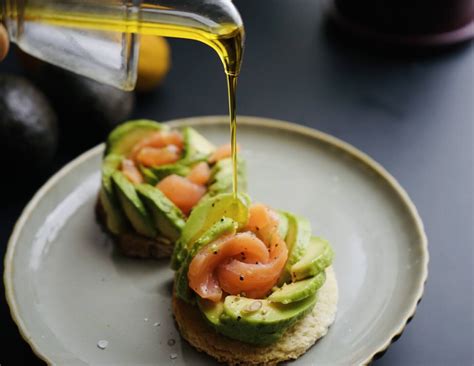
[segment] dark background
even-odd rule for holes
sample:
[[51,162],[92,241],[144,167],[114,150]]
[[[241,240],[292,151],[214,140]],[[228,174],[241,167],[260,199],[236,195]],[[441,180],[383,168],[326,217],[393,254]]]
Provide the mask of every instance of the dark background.
[[[324,20],[321,1],[267,1],[236,1],[246,25],[247,39],[244,63],[238,91],[238,113],[283,119],[320,129],[349,142],[372,156],[393,174],[408,192],[423,218],[429,241],[430,259],[430,272],[425,294],[414,319],[408,326],[403,335],[376,364],[385,365],[474,365],[473,352],[473,199],[474,169],[473,165],[474,83],[474,46],[472,42],[442,51],[426,53],[376,49],[343,38]],[[227,113],[225,81],[220,62],[211,49],[194,42],[172,40],[173,66],[163,86],[152,94],[138,98],[134,116],[164,120],[180,117]],[[22,338],[10,316],[3,296],[0,301],[0,365],[40,364]],[[0,250],[3,256],[11,230],[22,209],[41,182],[15,195],[15,200],[0,199]],[[21,72],[12,52],[7,61],[0,65],[0,71]],[[71,153],[61,153],[57,158],[51,173],[76,156]],[[1,179],[9,179],[3,171]]]

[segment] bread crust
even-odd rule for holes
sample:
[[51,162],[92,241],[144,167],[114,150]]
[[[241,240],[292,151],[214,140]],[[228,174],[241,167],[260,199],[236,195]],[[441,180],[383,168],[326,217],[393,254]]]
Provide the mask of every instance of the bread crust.
[[97,220],[103,231],[107,233],[113,240],[116,246],[124,256],[147,259],[151,258],[154,259],[167,258],[171,256],[174,246],[168,239],[162,238],[157,238],[153,239],[142,236],[134,232],[128,232],[123,234],[117,235],[112,234],[107,228],[106,223],[106,213],[99,199],[98,198],[95,208]]
[[324,285],[318,291],[318,300],[312,311],[287,330],[280,340],[268,346],[257,346],[230,339],[218,333],[206,323],[197,307],[189,305],[173,295],[173,312],[182,336],[199,351],[204,352],[221,362],[234,366],[253,365],[272,366],[284,361],[298,358],[308,350],[317,340],[326,335],[330,326],[335,320],[338,298],[338,289],[337,282],[333,268],[329,267],[326,271],[327,278]]

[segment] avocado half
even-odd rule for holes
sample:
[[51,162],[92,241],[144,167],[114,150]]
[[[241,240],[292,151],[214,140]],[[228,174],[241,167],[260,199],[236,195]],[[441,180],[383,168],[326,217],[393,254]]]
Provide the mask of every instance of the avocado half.
[[326,270],[332,263],[334,253],[328,241],[312,236],[311,227],[308,220],[288,212],[280,212],[280,235],[284,238],[289,250],[288,260],[278,284],[265,299],[253,299],[242,296],[227,296],[217,303],[202,299],[189,289],[187,276],[190,264],[195,255],[204,247],[224,235],[234,234],[247,225],[250,200],[248,196],[242,195],[235,198],[230,194],[220,194],[200,204],[191,214],[183,229],[183,233],[174,249],[172,265],[176,271],[174,290],[176,297],[192,306],[197,306],[207,324],[226,337],[253,345],[269,345],[279,340],[288,328],[312,311],[318,299],[318,291],[326,282]]
[[[160,131],[170,131],[170,126],[155,121],[142,119],[125,122],[114,129],[107,138],[104,156],[102,163],[102,179],[96,211],[99,221],[107,232],[112,235],[123,253],[129,256],[148,258],[170,257],[174,244],[180,238],[187,219],[180,209],[155,186],[161,180],[171,174],[186,176],[194,165],[202,161],[206,161],[215,150],[215,146],[193,128],[185,127],[180,130],[183,136],[184,146],[182,157],[176,163],[154,167],[138,166],[146,182],[139,184],[135,184],[128,180],[120,169],[123,159],[127,158],[136,144],[151,134]],[[232,160],[228,158],[211,165],[211,177],[207,185],[207,194],[200,200],[199,204],[215,196],[232,190]],[[244,160],[238,156],[239,190],[246,191],[246,169]]]

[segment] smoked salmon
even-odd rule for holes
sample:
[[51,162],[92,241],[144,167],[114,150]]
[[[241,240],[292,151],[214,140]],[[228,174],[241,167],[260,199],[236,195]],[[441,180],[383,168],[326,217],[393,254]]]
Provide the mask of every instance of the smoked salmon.
[[196,184],[204,185],[208,183],[209,180],[211,175],[211,171],[207,163],[205,162],[201,162],[194,166],[190,172],[187,176],[187,179]]
[[188,215],[192,209],[206,193],[206,187],[192,182],[186,178],[173,174],[166,177],[158,183],[156,187],[162,191],[185,215]]
[[179,160],[181,156],[181,152],[176,145],[169,145],[159,148],[146,146],[142,148],[137,154],[135,160],[140,164],[144,166],[149,167],[157,166],[174,163]]
[[161,148],[165,147],[169,145],[174,145],[181,151],[184,143],[182,134],[178,131],[160,131],[154,133],[140,141],[134,146],[131,152],[130,156],[133,160],[144,146],[145,147]]
[[[178,131],[159,131],[151,134],[134,145],[127,157],[122,164],[122,170],[129,181],[135,184],[144,183],[144,178],[139,167],[150,168],[173,164],[178,162],[183,158],[184,141],[182,133]],[[231,145],[227,144],[216,149],[207,162],[203,161],[193,166],[186,177],[174,174],[164,177],[156,186],[187,216],[192,209],[207,192],[207,185],[211,177],[211,169],[210,165],[231,155]]]
[[[212,164],[218,161],[231,156],[232,155],[231,144],[226,144],[217,148],[213,154],[209,157],[208,162]],[[237,152],[241,151],[240,150],[240,147],[237,143]]]
[[135,184],[139,184],[144,182],[143,177],[139,170],[136,166],[133,160],[127,159],[123,159],[121,165],[121,169],[124,174],[127,178],[130,181]]
[[224,292],[228,294],[245,296],[251,298],[261,298],[267,295],[276,284],[288,258],[288,251],[285,241],[278,235],[278,217],[276,213],[262,204],[254,204],[250,209],[249,221],[245,231],[232,236],[225,236],[202,248],[191,261],[188,273],[189,287],[202,298],[216,302],[220,301]]

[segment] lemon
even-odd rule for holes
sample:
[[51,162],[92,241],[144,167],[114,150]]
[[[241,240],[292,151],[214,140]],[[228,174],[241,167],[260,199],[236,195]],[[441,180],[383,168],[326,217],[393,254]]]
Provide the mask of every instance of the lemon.
[[140,92],[145,92],[150,91],[160,84],[170,69],[171,61],[170,48],[168,43],[165,38],[151,35],[142,35],[139,54],[138,74],[136,90]]

